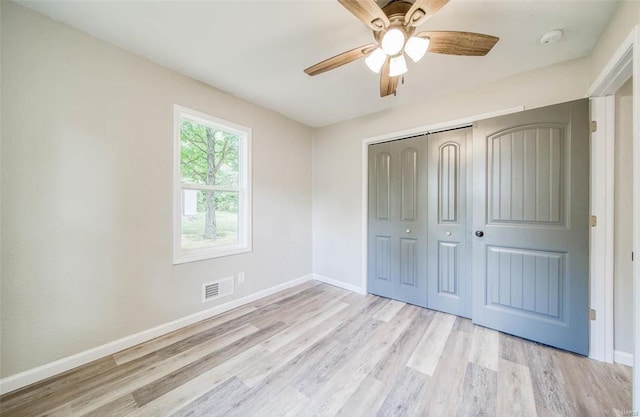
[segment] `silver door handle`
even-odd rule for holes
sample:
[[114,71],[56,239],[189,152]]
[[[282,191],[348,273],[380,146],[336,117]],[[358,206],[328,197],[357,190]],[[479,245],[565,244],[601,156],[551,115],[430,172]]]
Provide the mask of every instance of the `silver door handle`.
[[447,236],[451,236],[453,234],[449,231],[447,232],[446,233]]
[[406,229],[406,231],[404,231],[408,234],[409,234],[411,233],[411,229]]

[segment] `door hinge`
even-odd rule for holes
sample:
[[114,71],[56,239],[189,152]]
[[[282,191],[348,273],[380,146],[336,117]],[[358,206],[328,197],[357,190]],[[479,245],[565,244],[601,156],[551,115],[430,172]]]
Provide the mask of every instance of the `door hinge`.
[[590,124],[590,131],[591,133],[595,133],[597,130],[597,121],[591,121]]
[[597,226],[597,216],[595,215],[591,215],[590,218],[590,226],[593,227]]
[[631,260],[633,263],[634,259],[634,253],[632,250],[631,255]]
[[590,309],[589,312],[589,319],[592,321],[596,320],[596,310],[592,309]]

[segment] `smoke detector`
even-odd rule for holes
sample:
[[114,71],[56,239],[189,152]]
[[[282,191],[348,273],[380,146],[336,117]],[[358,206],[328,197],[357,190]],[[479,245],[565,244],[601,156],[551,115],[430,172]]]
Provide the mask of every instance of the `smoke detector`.
[[548,45],[553,44],[555,43],[561,39],[563,35],[563,31],[559,29],[558,29],[545,33],[540,39],[540,43],[543,45]]

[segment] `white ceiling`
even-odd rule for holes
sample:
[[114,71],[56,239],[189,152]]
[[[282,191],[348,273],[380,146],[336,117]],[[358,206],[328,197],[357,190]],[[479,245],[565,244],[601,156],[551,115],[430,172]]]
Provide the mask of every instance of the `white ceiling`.
[[[587,55],[597,40],[616,7],[613,0],[510,0],[496,1],[474,0],[453,0],[422,26],[419,30],[461,30],[485,33],[500,37],[500,41],[486,57],[463,57],[428,54],[419,63],[411,65],[396,97],[379,98],[378,76],[367,69],[363,59],[313,78],[304,74],[303,69],[326,58],[372,41],[372,33],[335,0],[293,1],[262,0],[196,1],[19,1],[24,5],[121,47],[234,95],[278,112],[313,127],[322,126],[390,108],[404,106],[518,73]],[[538,41],[542,34],[558,27],[566,33],[561,41],[551,46],[541,46]]]

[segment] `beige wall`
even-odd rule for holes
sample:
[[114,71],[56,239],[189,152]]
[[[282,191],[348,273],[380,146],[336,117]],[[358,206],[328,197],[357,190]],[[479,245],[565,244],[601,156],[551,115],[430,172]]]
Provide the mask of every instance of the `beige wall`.
[[[311,273],[311,129],[265,109],[226,94],[10,2],[2,2],[2,120],[1,193],[2,197],[1,376],[8,376],[229,301],[232,296],[204,304],[200,302],[202,282],[246,271],[246,284],[236,287],[235,299]],[[172,129],[173,105],[177,103],[253,128],[253,253],[172,266]]]
[[615,101],[616,129],[615,141],[614,226],[614,347],[616,351],[632,354],[634,346],[633,335],[633,264],[631,260],[631,253],[633,249],[633,160],[632,87],[631,79],[616,93]]
[[635,25],[640,24],[640,1],[634,0],[620,1],[614,14],[589,55],[589,70],[591,82],[595,81],[598,76],[617,49],[629,34]]
[[362,174],[362,143],[363,139],[419,127],[524,105],[528,109],[583,98],[589,83],[588,59],[580,59],[510,77],[461,93],[425,102],[413,107],[386,111],[314,130],[313,153],[314,172],[313,177],[313,249],[313,272],[354,285],[361,285],[363,251],[361,246]]

